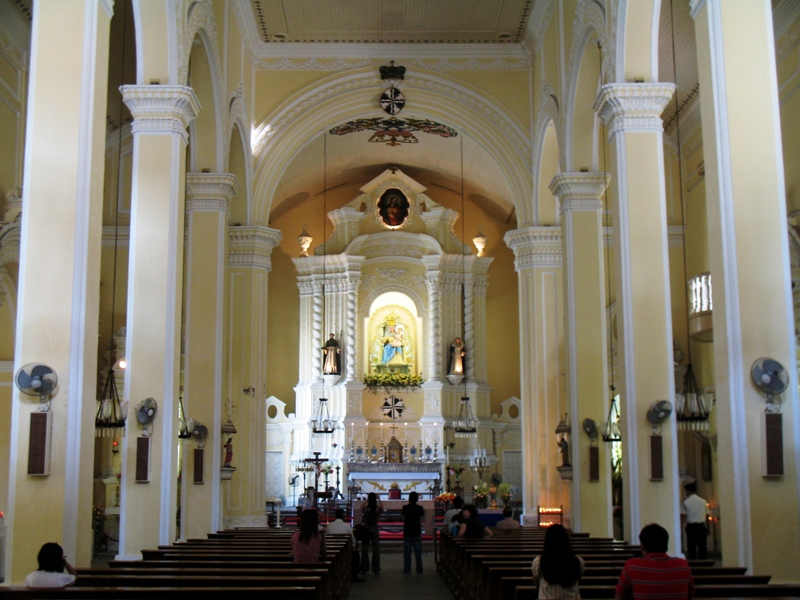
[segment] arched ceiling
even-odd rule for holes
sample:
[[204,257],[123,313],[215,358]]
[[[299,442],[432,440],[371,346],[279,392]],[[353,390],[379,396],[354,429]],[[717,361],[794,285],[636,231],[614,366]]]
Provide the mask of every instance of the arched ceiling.
[[345,201],[350,200],[358,195],[358,189],[389,167],[396,167],[428,188],[426,194],[435,201],[443,195],[455,194],[460,197],[462,182],[462,147],[463,151],[464,197],[504,223],[516,222],[514,203],[509,185],[497,163],[478,142],[467,134],[451,138],[445,138],[420,132],[415,134],[419,143],[408,143],[392,147],[385,144],[368,142],[373,132],[366,131],[339,136],[325,132],[319,134],[296,155],[284,173],[274,196],[270,213],[270,221],[278,218],[307,199],[322,193],[327,174],[327,190],[349,194]]

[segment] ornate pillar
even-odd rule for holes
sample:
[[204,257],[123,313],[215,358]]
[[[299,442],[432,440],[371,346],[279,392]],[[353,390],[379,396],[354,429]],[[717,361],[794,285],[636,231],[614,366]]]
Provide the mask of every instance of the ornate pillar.
[[441,382],[443,373],[442,360],[442,345],[440,311],[440,286],[441,274],[438,256],[427,256],[422,258],[426,268],[426,284],[428,295],[429,333],[428,349],[429,357],[429,370],[427,382],[434,383]]
[[57,539],[77,566],[89,566],[92,551],[91,514],[93,468],[100,258],[109,29],[113,2],[74,2],[33,4],[31,65],[25,148],[14,372],[27,363],[42,363],[54,369],[59,379],[49,410],[51,417],[49,476],[32,478],[27,472],[31,414],[39,410],[38,398],[22,395],[14,385],[12,392],[9,475],[8,481],[6,583],[21,584],[42,543]]
[[668,400],[674,404],[673,345],[669,278],[668,245],[663,147],[663,126],[660,114],[674,92],[672,83],[621,83],[604,85],[595,103],[595,110],[607,124],[613,173],[615,271],[616,275],[617,329],[619,342],[622,439],[624,462],[624,514],[626,539],[635,541],[641,528],[645,523],[658,522],[670,533],[670,552],[679,551],[680,533],[676,425],[674,416],[662,425],[663,479],[651,480],[650,439],[652,430],[646,419],[647,410],[657,400]]
[[599,423],[606,418],[610,396],[607,380],[607,355],[606,342],[604,245],[602,223],[602,196],[610,178],[606,173],[561,173],[553,179],[549,187],[560,202],[564,264],[567,390],[570,422],[573,431],[571,461],[573,467],[571,524],[575,530],[589,531],[598,536],[612,536],[612,511],[610,477],[610,457],[602,440],[593,442],[598,448],[599,478],[592,481],[589,476],[589,449],[593,443],[582,431],[582,421],[588,417]]
[[141,549],[174,542],[175,537],[177,496],[177,406],[180,382],[181,323],[184,235],[185,162],[188,124],[196,117],[200,107],[193,90],[189,87],[172,85],[129,85],[122,88],[123,98],[133,117],[133,158],[126,346],[128,353],[124,397],[132,409],[142,400],[153,397],[158,403],[158,415],[154,421],[149,450],[150,466],[147,483],[136,483],[137,447],[140,431],[135,418],[128,418],[127,435],[123,438],[119,558],[139,558]]
[[561,349],[563,344],[562,292],[562,246],[560,229],[553,227],[528,227],[508,232],[503,240],[515,253],[515,264],[519,284],[521,388],[521,410],[524,464],[522,493],[525,519],[535,525],[538,505],[553,507],[563,505],[566,511],[569,504],[568,492],[555,467],[560,466],[559,450],[553,433],[566,406],[561,375],[564,369]]
[[236,176],[226,173],[191,173],[186,176],[187,191],[186,210],[187,227],[186,266],[183,403],[188,416],[206,426],[210,432],[205,444],[203,464],[203,485],[193,484],[195,441],[185,441],[182,456],[183,482],[181,504],[181,539],[201,537],[207,532],[221,529],[220,472],[222,453],[221,427],[228,414],[222,414],[223,396],[223,329],[227,252],[229,204],[238,191]]
[[[713,281],[714,364],[717,405],[720,521],[723,563],[746,565],[751,572],[770,572],[774,581],[799,581],[795,565],[800,564],[800,545],[791,533],[800,529],[798,510],[800,487],[798,439],[800,431],[794,327],[786,213],[784,173],[773,20],[769,2],[728,2],[695,0],[691,3],[697,41],[705,169],[710,264]],[[787,369],[790,383],[780,402],[783,476],[765,478],[765,398],[751,382],[751,367],[760,356],[775,359]]]
[[[227,229],[228,242],[224,330],[225,334],[224,371],[227,375],[224,388],[221,421],[226,421],[228,406],[238,432],[234,439],[234,455],[232,463],[237,469],[231,480],[222,485],[220,497],[226,526],[232,518],[237,523],[253,526],[266,526],[264,511],[266,432],[265,406],[267,383],[267,341],[268,336],[267,321],[269,274],[271,270],[271,253],[283,237],[278,230],[260,226],[232,226]],[[218,468],[213,476],[220,477]],[[220,435],[218,429],[210,435]]]

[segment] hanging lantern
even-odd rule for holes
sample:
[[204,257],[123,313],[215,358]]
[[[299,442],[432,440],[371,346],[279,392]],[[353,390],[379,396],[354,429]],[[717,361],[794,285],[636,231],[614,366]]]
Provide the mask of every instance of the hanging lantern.
[[[620,414],[616,400],[616,396],[612,396],[612,397],[607,420],[603,425],[603,432],[602,437],[605,442],[617,442],[621,441]],[[612,386],[612,395],[615,390]]]
[[680,430],[709,430],[710,401],[707,396],[701,393],[694,373],[692,364],[688,364],[684,379],[682,392],[677,394],[675,398],[676,408],[676,419]]
[[458,418],[454,425],[455,436],[460,438],[477,436],[477,422],[472,411],[469,397],[466,396],[461,398],[461,406],[459,412]]
[[312,422],[312,429],[314,434],[333,434],[335,427],[331,420],[328,405],[328,398],[320,398],[319,400],[316,414]]

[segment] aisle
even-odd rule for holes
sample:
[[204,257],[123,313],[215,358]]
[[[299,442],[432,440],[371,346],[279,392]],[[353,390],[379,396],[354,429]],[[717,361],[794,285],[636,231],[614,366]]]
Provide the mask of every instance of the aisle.
[[[450,591],[436,570],[433,552],[423,552],[423,574],[414,573],[408,574],[402,574],[403,560],[402,552],[381,552],[381,573],[377,575],[370,573],[361,576],[367,582],[352,584],[348,600],[376,600],[376,598],[412,598],[416,600],[444,600],[451,597]],[[412,555],[412,570],[414,564]]]

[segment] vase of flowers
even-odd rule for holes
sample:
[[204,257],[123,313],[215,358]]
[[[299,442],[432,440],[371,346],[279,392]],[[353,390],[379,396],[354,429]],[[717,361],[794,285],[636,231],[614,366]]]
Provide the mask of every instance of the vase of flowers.
[[515,494],[514,490],[510,484],[505,482],[501,483],[497,486],[497,494],[500,498],[503,503],[504,507],[509,505],[511,500]]
[[486,508],[488,500],[487,499],[489,495],[489,486],[485,482],[481,482],[473,487],[473,492],[474,502],[477,508]]
[[457,487],[460,487],[460,478],[464,471],[465,471],[465,467],[461,466],[448,466],[447,468],[449,473],[455,476],[456,484]]

